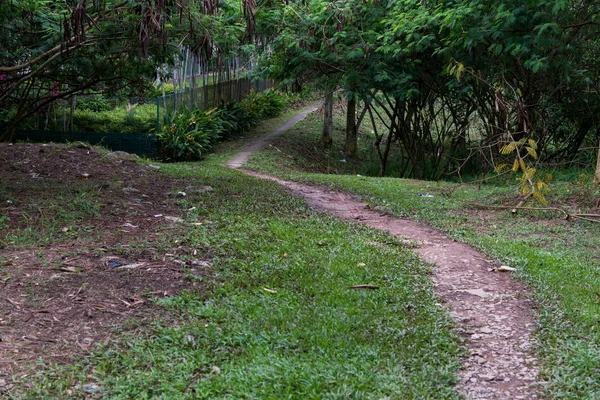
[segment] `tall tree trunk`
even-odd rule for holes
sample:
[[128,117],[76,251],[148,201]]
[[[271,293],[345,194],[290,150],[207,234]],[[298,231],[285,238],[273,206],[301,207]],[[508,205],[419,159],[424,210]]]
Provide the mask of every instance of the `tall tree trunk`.
[[346,133],[345,142],[345,155],[352,155],[356,153],[358,148],[357,143],[357,134],[356,111],[356,100],[354,96],[348,100],[347,105]]
[[326,93],[324,105],[324,119],[322,133],[320,141],[321,144],[326,147],[330,147],[332,145],[333,121],[333,91]]
[[600,144],[599,142],[598,156],[596,169],[595,174],[594,182],[598,185],[600,185]]

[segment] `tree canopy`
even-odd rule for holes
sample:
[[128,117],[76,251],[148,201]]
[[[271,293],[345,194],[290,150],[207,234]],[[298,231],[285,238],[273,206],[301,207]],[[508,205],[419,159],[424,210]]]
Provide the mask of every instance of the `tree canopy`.
[[197,58],[210,59],[214,53],[227,52],[253,31],[253,4],[249,2],[146,0],[142,1],[82,0],[49,1],[45,0],[13,0],[0,2],[0,18],[3,34],[0,38],[0,107],[9,123],[9,134],[22,120],[42,111],[57,99],[64,99],[88,89],[100,89],[105,93],[126,88],[145,87],[154,77],[159,66],[171,63],[179,47],[187,46]]

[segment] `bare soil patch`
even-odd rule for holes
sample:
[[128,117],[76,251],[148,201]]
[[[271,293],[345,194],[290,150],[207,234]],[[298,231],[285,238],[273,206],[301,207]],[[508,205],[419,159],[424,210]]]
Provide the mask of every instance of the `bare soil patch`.
[[182,182],[160,173],[158,167],[139,163],[132,156],[121,153],[102,153],[96,148],[55,145],[0,145],[0,291],[0,398],[3,391],[16,390],[11,380],[25,381],[40,369],[35,362],[41,359],[47,364],[72,362],[94,350],[98,344],[110,345],[134,334],[157,318],[175,324],[178,316],[156,305],[152,299],[172,296],[184,289],[202,291],[210,279],[209,265],[202,251],[178,245],[177,238],[184,226],[175,219],[183,212],[177,204],[176,192],[195,182]]

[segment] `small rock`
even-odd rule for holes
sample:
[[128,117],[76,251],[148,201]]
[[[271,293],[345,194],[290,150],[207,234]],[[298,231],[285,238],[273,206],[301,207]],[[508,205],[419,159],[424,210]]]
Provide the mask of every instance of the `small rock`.
[[211,267],[211,264],[207,261],[202,260],[198,261],[195,261],[195,260],[190,263],[195,266],[207,267]]
[[488,373],[490,374],[481,374],[478,376],[482,379],[484,379],[490,381],[496,379],[496,375],[492,373]]
[[106,159],[116,161],[135,161],[137,157],[136,156],[123,151],[117,151],[106,154],[103,158]]
[[177,194],[178,197],[185,197],[187,196],[186,192],[180,191]]
[[184,342],[191,345],[195,345],[196,342],[194,337],[190,334],[186,334],[184,337]]
[[481,333],[488,334],[492,334],[493,332],[493,330],[491,328],[487,327],[482,327],[480,330]]
[[384,214],[393,214],[393,210],[391,208],[384,206],[376,206],[372,208],[374,210]]
[[148,164],[148,168],[156,170],[160,170],[161,168],[161,166],[150,164]]
[[83,390],[87,393],[91,393],[91,394],[99,392],[101,390],[100,386],[97,385],[93,383],[89,383],[91,384],[86,384],[83,386]]
[[77,148],[89,150],[91,150],[91,146],[88,144],[80,141],[74,146]]
[[482,289],[472,289],[468,290],[464,290],[465,293],[471,294],[482,298],[486,298],[491,296],[491,293],[486,292]]
[[124,187],[126,188],[122,188],[122,192],[126,194],[138,193],[141,192],[137,189],[132,187]]
[[210,192],[214,191],[214,188],[210,186],[206,185],[203,185],[199,186],[188,186],[184,189],[187,189],[185,190],[191,193],[197,193]]
[[504,272],[509,272],[516,271],[516,268],[513,268],[509,266],[499,266],[501,267],[497,268],[497,271]]

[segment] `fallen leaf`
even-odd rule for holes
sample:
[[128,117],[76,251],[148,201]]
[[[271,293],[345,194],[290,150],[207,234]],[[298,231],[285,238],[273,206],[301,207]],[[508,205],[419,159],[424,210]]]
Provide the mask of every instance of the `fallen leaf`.
[[501,266],[495,270],[502,272],[509,272],[516,271],[516,268],[515,268],[508,266]]
[[143,262],[141,263],[136,263],[119,266],[115,269],[133,269],[145,266],[148,264]]
[[356,285],[351,287],[351,289],[356,290],[374,290],[379,289],[379,286],[370,284],[363,284],[361,285]]
[[271,289],[265,288],[262,289],[267,292],[272,294],[276,294],[278,292],[276,291]]
[[360,261],[357,265],[357,267],[365,267],[366,265],[365,263],[361,262]]
[[77,273],[78,272],[78,268],[76,267],[64,266],[66,267],[61,267],[57,269],[60,271],[66,272]]

